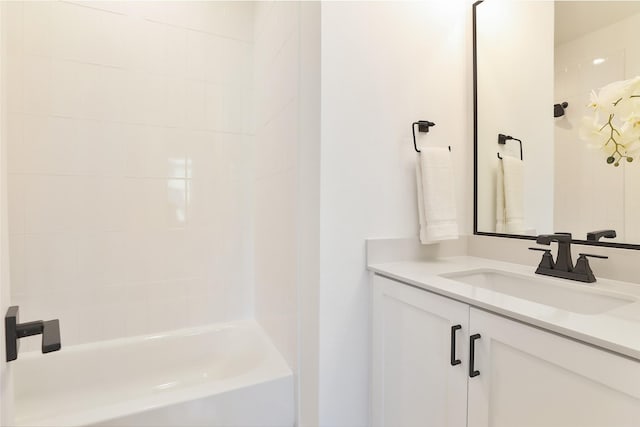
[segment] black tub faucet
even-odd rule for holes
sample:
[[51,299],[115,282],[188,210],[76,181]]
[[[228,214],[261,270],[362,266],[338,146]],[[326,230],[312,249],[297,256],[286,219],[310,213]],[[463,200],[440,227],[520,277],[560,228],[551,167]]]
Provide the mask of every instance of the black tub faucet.
[[5,332],[6,358],[7,362],[16,360],[18,355],[19,343],[18,339],[34,335],[42,334],[42,353],[47,353],[60,350],[61,346],[59,323],[58,319],[46,321],[41,320],[23,323],[19,323],[19,306],[10,306],[5,316]]

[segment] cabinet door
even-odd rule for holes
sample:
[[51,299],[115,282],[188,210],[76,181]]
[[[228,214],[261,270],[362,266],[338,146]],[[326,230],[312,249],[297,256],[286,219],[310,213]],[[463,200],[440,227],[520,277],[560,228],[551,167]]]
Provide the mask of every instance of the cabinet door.
[[479,375],[469,379],[469,427],[636,427],[640,425],[640,363],[632,360],[549,332],[476,309],[471,308],[470,318],[471,334],[479,333],[482,337],[475,341],[475,369],[479,370]]
[[[374,426],[401,427],[419,426],[430,427],[464,427],[466,423],[467,368],[468,305],[461,303],[375,275],[374,280],[373,315],[372,417]],[[455,332],[455,356],[461,363],[451,366],[451,349],[452,326],[461,326]]]

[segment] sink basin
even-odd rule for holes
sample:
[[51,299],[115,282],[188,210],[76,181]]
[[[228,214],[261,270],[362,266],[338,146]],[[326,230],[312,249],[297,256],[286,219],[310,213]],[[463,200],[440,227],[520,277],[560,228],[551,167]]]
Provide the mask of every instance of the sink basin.
[[572,312],[583,314],[595,314],[604,312],[636,301],[633,297],[597,289],[584,284],[575,284],[557,279],[550,279],[532,276],[527,276],[503,271],[486,269],[468,271],[444,274],[440,276],[453,280],[504,294]]

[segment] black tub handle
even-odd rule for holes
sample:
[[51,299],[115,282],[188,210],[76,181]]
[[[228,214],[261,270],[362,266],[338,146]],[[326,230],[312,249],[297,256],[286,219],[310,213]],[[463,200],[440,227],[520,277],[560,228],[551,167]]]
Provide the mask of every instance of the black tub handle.
[[451,327],[451,341],[450,362],[451,366],[455,366],[462,363],[459,359],[456,359],[456,331],[462,329],[461,325],[455,325]]
[[475,334],[470,336],[470,354],[469,373],[469,377],[472,378],[480,375],[480,371],[479,370],[475,370],[475,341],[481,338],[481,334]]

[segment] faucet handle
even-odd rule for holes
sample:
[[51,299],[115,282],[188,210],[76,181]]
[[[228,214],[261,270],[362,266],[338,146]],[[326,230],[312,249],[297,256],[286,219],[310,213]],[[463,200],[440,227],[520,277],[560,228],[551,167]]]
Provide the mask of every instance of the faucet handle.
[[538,248],[534,247],[529,247],[528,249],[533,251],[537,251],[544,252],[541,260],[538,266],[538,270],[551,270],[555,268],[555,263],[551,254],[551,249]]
[[608,256],[596,255],[594,254],[580,253],[573,272],[583,277],[579,280],[589,283],[596,282],[596,279],[591,268],[589,264],[588,257],[598,258],[603,259],[608,259]]
[[581,253],[578,255],[581,257],[589,257],[601,259],[607,259],[610,257],[606,256],[593,254]]

